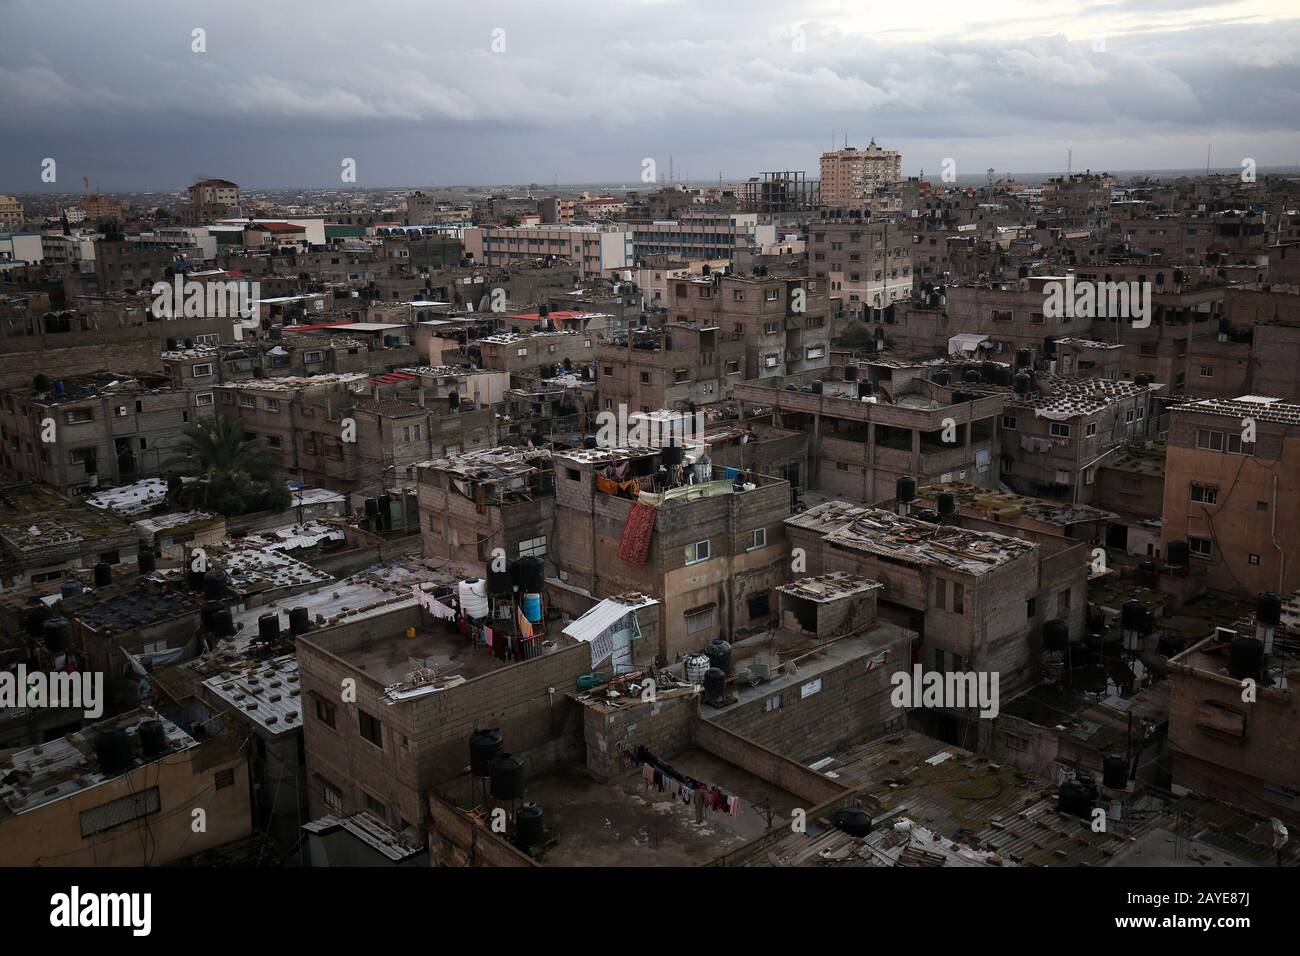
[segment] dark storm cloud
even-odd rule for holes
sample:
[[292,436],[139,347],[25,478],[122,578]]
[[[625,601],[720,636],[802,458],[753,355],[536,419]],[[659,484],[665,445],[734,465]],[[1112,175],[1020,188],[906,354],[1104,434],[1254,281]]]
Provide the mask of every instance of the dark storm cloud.
[[[1089,30],[1040,4],[979,11],[979,21],[950,16],[863,18],[861,3],[716,2],[386,3],[150,3],[89,5],[26,1],[7,4],[0,46],[0,117],[11,143],[0,157],[0,191],[38,190],[41,158],[58,159],[61,189],[87,176],[107,189],[180,186],[196,173],[226,176],[251,186],[335,184],[343,157],[357,159],[360,185],[600,180],[636,183],[645,156],[702,180],[779,168],[813,169],[834,131],[860,143],[870,136],[903,152],[905,171],[936,170],[945,157],[956,157],[960,171],[1052,169],[1073,145],[1076,167],[1196,166],[1210,139],[1221,156],[1253,156],[1262,164],[1292,162],[1300,150],[1293,117],[1300,114],[1300,21],[1272,18],[1249,4],[1147,0],[1094,4],[1105,49],[1094,50]],[[206,53],[191,52],[193,29],[206,30]]]

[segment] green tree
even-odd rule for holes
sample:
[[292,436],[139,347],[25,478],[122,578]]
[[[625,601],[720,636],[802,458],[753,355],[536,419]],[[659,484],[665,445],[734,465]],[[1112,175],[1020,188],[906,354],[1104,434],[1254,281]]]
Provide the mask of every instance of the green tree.
[[279,462],[271,450],[244,436],[239,420],[215,414],[185,427],[179,447],[181,454],[164,462],[164,467],[197,477],[197,484],[185,485],[173,492],[173,500],[229,516],[264,510],[281,510],[289,506],[291,499],[287,486],[278,476]]
[[853,349],[869,348],[874,340],[874,334],[872,330],[866,323],[859,319],[852,319],[846,325],[843,332],[835,342],[836,346]]

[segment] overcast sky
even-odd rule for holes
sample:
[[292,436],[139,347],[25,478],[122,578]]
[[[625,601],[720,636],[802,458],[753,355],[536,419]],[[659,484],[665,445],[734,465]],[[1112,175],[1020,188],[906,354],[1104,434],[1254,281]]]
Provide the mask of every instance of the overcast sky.
[[[176,189],[198,174],[225,177],[248,187],[339,186],[342,159],[356,159],[358,186],[607,181],[637,184],[646,157],[698,180],[742,177],[773,169],[817,170],[818,155],[831,144],[876,142],[902,151],[904,173],[937,175],[945,158],[954,158],[958,174],[1060,171],[1072,147],[1074,170],[1201,167],[1212,142],[1214,166],[1290,165],[1300,161],[1300,11],[1295,0],[918,0],[475,0],[196,0],[87,2],[0,0],[0,193],[80,189],[83,175],[105,190]],[[40,183],[41,161],[57,160],[58,184]],[[192,52],[194,29],[205,30],[206,52]]]

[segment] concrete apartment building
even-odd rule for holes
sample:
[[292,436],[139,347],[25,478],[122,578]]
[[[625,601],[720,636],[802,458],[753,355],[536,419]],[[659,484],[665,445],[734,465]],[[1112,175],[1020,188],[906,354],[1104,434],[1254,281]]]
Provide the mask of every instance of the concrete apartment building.
[[1108,456],[1133,443],[1142,443],[1156,437],[1158,421],[1157,393],[1164,387],[1158,384],[1117,381],[1100,378],[1071,378],[1054,375],[1035,375],[1027,391],[1021,394],[1012,388],[977,383],[966,386],[980,394],[998,393],[1007,400],[1000,419],[1000,480],[1021,494],[1067,500],[1077,504],[1092,504],[1095,498],[1097,466]]
[[861,208],[869,196],[879,188],[892,185],[901,180],[901,153],[878,146],[873,138],[867,147],[861,150],[847,145],[842,149],[823,153],[820,160],[820,201],[822,206],[835,209]]
[[793,374],[827,364],[830,337],[829,304],[824,279],[794,277],[725,275],[714,272],[706,276],[672,281],[666,320],[717,329],[720,338],[739,335],[745,346],[744,376],[746,380]]
[[23,205],[16,197],[5,195],[0,195],[0,232],[21,229],[25,221]]
[[442,558],[474,568],[488,563],[496,549],[503,549],[509,561],[528,556],[546,559],[554,541],[554,481],[550,452],[544,449],[499,447],[474,451],[421,463],[416,469],[423,556],[430,558]]
[[[1169,707],[1169,742],[1173,755],[1173,786],[1176,792],[1184,789],[1204,794],[1264,816],[1278,818],[1292,828],[1300,824],[1300,763],[1297,759],[1297,741],[1300,735],[1291,689],[1300,678],[1294,659],[1283,651],[1284,641],[1292,646],[1297,638],[1296,597],[1292,594],[1285,600],[1281,624],[1265,626],[1252,617],[1212,634],[1169,661],[1173,685]],[[1230,641],[1238,635],[1263,638],[1271,653],[1265,653],[1262,669],[1251,674],[1233,667]],[[1258,681],[1254,702],[1243,702],[1242,682],[1245,675]]]
[[171,248],[119,238],[105,238],[95,240],[94,272],[100,295],[150,289],[154,283],[168,279],[165,270],[173,265],[177,255],[189,251],[187,246]]
[[1049,228],[1086,230],[1091,236],[1104,236],[1111,231],[1111,205],[1114,183],[1109,176],[1082,173],[1050,179],[1041,189],[1042,219]]
[[594,333],[571,331],[551,331],[547,332],[503,332],[467,341],[466,346],[455,351],[441,350],[444,360],[458,361],[469,360],[485,369],[509,373],[513,380],[531,380],[542,368],[552,372],[555,366],[581,367],[594,361],[596,352],[596,337]]
[[414,373],[396,373],[376,377],[355,373],[253,380],[214,386],[219,413],[239,419],[246,429],[245,437],[259,441],[279,456],[286,477],[346,492],[383,491],[393,482],[415,478],[415,464],[439,456],[492,445],[495,432],[492,409],[448,398],[428,398]]
[[[1187,541],[1193,566],[1205,568],[1207,587],[1253,595],[1265,591],[1289,593],[1300,587],[1300,568],[1290,559],[1300,538],[1300,518],[1292,504],[1300,494],[1300,406],[1262,396],[1243,396],[1233,400],[1212,399],[1177,405],[1170,409],[1161,535],[1167,555],[1170,541]],[[1254,425],[1254,442],[1245,441]]]
[[484,225],[466,228],[462,235],[465,251],[478,266],[503,267],[513,263],[544,260],[565,260],[578,268],[582,277],[587,280],[598,278],[609,270],[630,268],[634,261],[632,232],[614,226],[568,225],[496,226]]
[[235,183],[219,179],[208,179],[196,182],[187,189],[187,199],[181,203],[181,214],[182,222],[187,225],[201,225],[238,215],[240,211],[238,187]]
[[911,262],[912,241],[909,233],[887,221],[873,221],[859,218],[817,220],[809,225],[808,258],[810,276],[826,280],[829,298],[840,300],[841,308],[835,311],[862,318],[869,309],[881,309],[910,296],[913,282]]
[[772,409],[772,424],[808,433],[807,460],[802,471],[806,487],[854,501],[875,503],[893,496],[899,476],[910,475],[921,481],[962,481],[985,487],[997,487],[1001,446],[998,427],[1007,397],[1001,394],[978,394],[928,380],[926,366],[909,363],[878,362],[856,366],[832,366],[792,376],[739,383],[733,389],[734,398]]
[[877,615],[917,633],[914,658],[928,671],[997,671],[1003,700],[1037,678],[1040,645],[1035,642],[1034,626],[1039,618],[1039,606],[1056,607],[1059,598],[1067,611],[1085,601],[1084,594],[1043,595],[1040,585],[1038,545],[1019,537],[930,522],[840,501],[829,501],[785,520],[791,547],[804,549],[810,575],[843,570],[883,584],[877,595]]
[[646,328],[614,333],[598,345],[596,357],[598,409],[615,411],[622,405],[633,411],[648,412],[661,409],[681,409],[692,403],[706,404],[730,397],[732,385],[743,379],[746,360],[746,349],[743,336],[736,333],[725,334],[719,329],[670,322],[658,329]]
[[[14,751],[8,757],[14,770],[0,786],[0,866],[104,867],[164,865],[250,835],[252,828],[247,758],[240,737],[213,737],[200,741],[152,711],[140,708],[38,746]],[[207,825],[196,832],[188,807],[202,806]]]
[[[555,631],[556,651],[521,661],[502,660],[489,647],[471,643],[413,603],[409,606],[358,622],[329,627],[300,636],[296,644],[305,721],[304,728],[310,815],[346,816],[365,810],[394,828],[419,827],[425,815],[425,795],[434,784],[459,775],[467,764],[471,732],[489,726],[499,728],[512,753],[519,755],[533,771],[548,766],[569,752],[563,740],[582,723],[578,705],[571,699],[579,676],[592,670],[590,646]],[[349,678],[355,682],[356,694],[345,699],[340,689]],[[414,672],[412,660],[427,662],[423,675]]]
[[[657,449],[595,449],[555,452],[555,525],[560,530],[548,557],[557,569],[547,588],[554,604],[579,612],[592,597],[601,598],[631,590],[654,596],[661,602],[659,657],[670,663],[719,636],[729,638],[769,623],[777,605],[771,589],[789,579],[789,553],[781,521],[790,514],[791,491],[787,481],[748,473],[726,478],[727,469],[701,461],[694,466],[702,477],[697,484],[656,481],[664,456]],[[629,485],[639,486],[639,493],[627,498]]]
[[732,260],[737,248],[764,247],[776,241],[776,226],[760,222],[758,213],[724,213],[699,211],[681,215],[678,219],[631,224],[633,255],[638,263],[652,256],[665,256],[677,260]]
[[0,392],[0,439],[4,444],[3,462],[5,473],[12,478],[32,478],[73,496],[102,485],[120,484],[160,473],[162,464],[175,454],[185,426],[215,411],[212,391],[175,387],[163,376],[100,373],[41,382]]

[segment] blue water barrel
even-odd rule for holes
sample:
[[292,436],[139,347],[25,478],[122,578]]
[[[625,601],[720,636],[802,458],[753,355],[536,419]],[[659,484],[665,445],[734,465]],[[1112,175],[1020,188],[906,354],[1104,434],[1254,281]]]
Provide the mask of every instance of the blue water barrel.
[[541,621],[542,617],[541,597],[540,594],[533,593],[522,595],[522,607],[524,615],[529,622],[535,623]]

